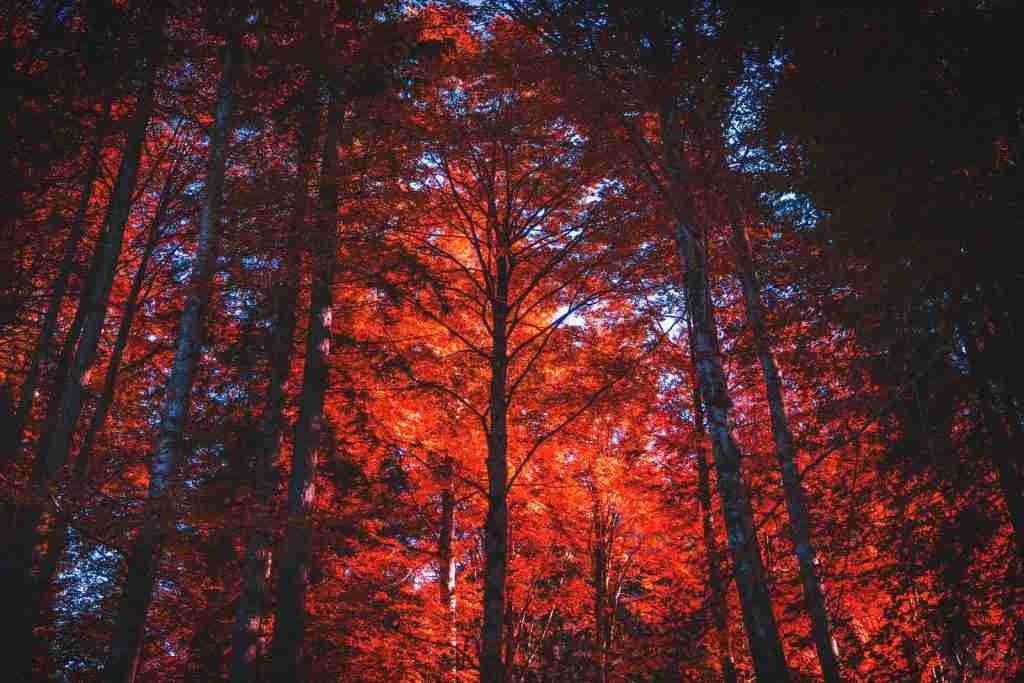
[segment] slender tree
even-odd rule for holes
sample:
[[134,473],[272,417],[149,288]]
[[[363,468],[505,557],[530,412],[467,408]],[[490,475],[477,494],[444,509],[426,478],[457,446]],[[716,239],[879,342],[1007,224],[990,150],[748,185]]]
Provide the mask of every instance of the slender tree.
[[128,569],[103,674],[104,680],[130,682],[136,678],[148,610],[157,578],[163,545],[174,519],[172,494],[188,418],[193,382],[202,347],[202,328],[204,312],[211,298],[220,230],[220,215],[235,103],[235,88],[241,55],[240,25],[229,28],[224,55],[222,77],[217,89],[215,119],[211,132],[205,180],[205,192],[199,224],[199,238],[187,295],[181,315],[174,360],[165,390],[142,526],[133,543],[128,562]]
[[262,449],[254,466],[252,489],[261,500],[254,501],[256,511],[243,558],[242,583],[232,641],[231,676],[234,681],[251,681],[257,676],[258,644],[261,634],[272,560],[272,541],[269,502],[274,498],[276,477],[285,423],[285,385],[289,378],[293,353],[299,291],[293,281],[300,276],[301,241],[308,214],[309,187],[313,169],[313,153],[318,135],[320,108],[317,102],[318,82],[311,76],[305,85],[296,144],[298,170],[294,192],[294,202],[285,241],[285,255],[282,277],[273,287],[274,315],[270,346],[270,377],[262,420]]
[[311,515],[316,498],[317,467],[323,443],[324,420],[323,407],[328,386],[332,335],[334,277],[338,255],[338,188],[339,166],[338,147],[345,114],[344,104],[338,93],[332,91],[327,109],[327,125],[320,167],[321,172],[314,241],[310,245],[314,264],[305,349],[305,360],[298,421],[296,426],[288,493],[287,521],[284,547],[279,564],[278,601],[270,654],[273,680],[283,682],[303,679],[303,647],[311,547]]
[[745,228],[737,214],[733,218],[733,239],[739,261],[738,272],[742,287],[746,321],[753,334],[754,344],[761,367],[770,413],[776,456],[779,462],[791,533],[799,566],[806,608],[811,620],[813,638],[824,680],[830,682],[837,682],[842,680],[817,566],[818,560],[811,536],[811,521],[796,459],[796,450],[785,406],[781,376],[769,341],[761,295],[761,290]]
[[96,139],[91,149],[77,210],[71,222],[69,233],[64,245],[62,258],[56,279],[53,284],[43,323],[35,345],[27,374],[20,388],[20,395],[13,425],[10,429],[11,440],[4,445],[4,459],[0,464],[0,470],[5,469],[7,463],[15,457],[22,443],[26,426],[39,383],[43,362],[49,353],[72,272],[76,265],[80,248],[87,225],[86,220],[99,170],[101,157],[110,120],[112,97],[108,94],[104,102],[102,116],[96,130]]
[[41,561],[36,581],[39,595],[38,618],[46,616],[53,593],[53,584],[68,542],[68,536],[76,505],[79,504],[88,485],[91,461],[97,438],[102,431],[115,397],[117,382],[145,285],[150,275],[149,264],[166,226],[170,205],[181,185],[176,158],[165,179],[155,212],[146,231],[146,239],[123,309],[116,339],[110,357],[102,390],[90,421],[90,425],[72,465],[69,489],[57,518],[47,537],[46,552]]

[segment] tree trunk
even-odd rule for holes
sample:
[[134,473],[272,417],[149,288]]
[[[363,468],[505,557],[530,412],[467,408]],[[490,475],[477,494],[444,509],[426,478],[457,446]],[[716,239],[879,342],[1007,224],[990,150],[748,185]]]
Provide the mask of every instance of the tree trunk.
[[62,259],[56,280],[53,285],[43,323],[31,359],[28,373],[21,386],[18,407],[8,441],[0,455],[0,471],[5,471],[8,465],[15,457],[20,448],[39,382],[43,360],[48,355],[70,278],[76,262],[87,222],[86,218],[95,182],[98,177],[103,146],[110,121],[112,94],[105,97],[102,117],[97,128],[97,139],[90,153],[78,208],[71,224],[69,234],[65,242]]
[[694,324],[694,347],[701,395],[707,409],[708,425],[716,467],[720,500],[725,519],[737,587],[739,592],[745,627],[758,681],[788,681],[788,670],[772,608],[759,546],[756,536],[749,494],[741,473],[742,454],[731,432],[731,414],[732,408],[717,345],[717,329],[711,309],[703,258],[697,245],[684,234],[689,230],[680,224],[677,228],[677,240],[686,272],[686,290],[688,302],[702,302],[691,306]]
[[300,279],[300,244],[306,223],[309,198],[309,183],[314,167],[312,156],[319,130],[319,109],[316,104],[316,81],[311,78],[307,88],[306,112],[298,137],[298,178],[286,246],[285,268],[274,290],[275,318],[270,347],[270,377],[262,421],[262,451],[257,462],[253,488],[255,521],[249,531],[243,562],[240,592],[232,638],[230,661],[231,680],[235,683],[244,683],[257,680],[260,651],[259,645],[263,632],[263,620],[271,572],[273,535],[270,531],[273,512],[270,508],[276,493],[276,474],[284,425],[285,386],[290,374],[297,317],[298,289],[294,283]]
[[805,606],[811,618],[812,635],[822,672],[825,683],[840,683],[842,677],[835,651],[824,597],[816,565],[816,554],[811,537],[810,521],[807,504],[795,458],[795,447],[784,404],[781,379],[767,333],[759,283],[746,233],[736,215],[733,221],[733,236],[738,256],[747,324],[751,328],[765,383],[767,400],[769,404],[774,445],[779,463],[792,538],[801,576]]
[[40,623],[48,613],[53,599],[53,582],[68,543],[68,533],[73,510],[80,502],[88,481],[88,474],[93,449],[97,436],[102,430],[114,398],[117,380],[148,270],[148,265],[159,239],[171,198],[175,174],[173,167],[166,180],[156,212],[152,220],[141,260],[135,273],[122,316],[116,340],[107,370],[103,391],[93,414],[90,425],[73,465],[70,492],[64,503],[64,507],[52,530],[48,533],[47,551],[41,564],[36,582],[38,589],[38,605],[35,623]]
[[[701,508],[703,538],[708,564],[708,576],[711,595],[711,607],[719,648],[720,663],[724,683],[736,683],[737,677],[731,646],[731,640],[728,627],[726,589],[721,567],[718,547],[714,528],[710,482],[710,470],[705,448],[706,434],[704,409],[698,384],[696,366],[692,361],[696,356],[693,350],[693,335],[687,334],[690,344],[693,411],[693,424],[697,438],[696,456],[698,467],[698,496]],[[688,320],[688,330],[692,328],[692,321]]]
[[487,455],[488,491],[485,536],[484,612],[481,638],[480,683],[505,683],[506,673],[502,657],[502,639],[504,620],[508,541],[507,479],[508,474],[507,393],[508,349],[507,329],[510,270],[507,239],[499,230],[499,238],[495,255],[496,267],[494,294],[492,302],[492,347],[490,363],[491,376],[489,402],[490,423],[487,438]]
[[511,596],[506,595],[506,604],[504,620],[505,627],[504,650],[504,657],[503,661],[506,672],[506,678],[511,680],[514,675],[515,645],[516,644],[515,617],[514,607]]
[[595,650],[594,665],[594,682],[605,683],[607,679],[608,613],[608,598],[607,594],[610,544],[609,539],[610,525],[606,524],[605,513],[595,496],[595,500],[592,506],[593,524],[593,537],[592,580],[594,584],[594,646]]
[[205,309],[210,300],[218,248],[220,215],[234,100],[234,90],[240,50],[240,36],[236,33],[228,37],[221,81],[218,87],[215,118],[210,137],[205,194],[200,217],[198,244],[193,268],[188,284],[188,293],[180,319],[176,352],[165,390],[142,527],[133,544],[129,559],[125,589],[120,599],[109,651],[101,679],[113,683],[129,683],[135,679],[144,635],[146,615],[151,601],[165,535],[173,522],[172,490],[181,454],[196,368],[202,348],[202,325]]
[[311,523],[310,517],[315,499],[316,472],[323,428],[323,408],[328,379],[332,335],[333,280],[337,257],[338,167],[338,146],[344,111],[336,96],[332,94],[322,159],[319,205],[313,257],[315,264],[313,276],[299,417],[296,426],[291,475],[289,480],[287,525],[278,583],[278,603],[271,647],[272,680],[281,683],[304,680],[303,645],[310,563]]
[[708,559],[712,614],[714,619],[720,653],[720,663],[724,683],[736,683],[737,677],[732,652],[727,620],[726,596],[713,525],[709,477],[709,466],[704,448],[700,447],[697,452],[699,475],[699,495],[702,512],[703,538]]
[[105,223],[105,231],[94,258],[94,266],[89,285],[80,305],[82,311],[78,343],[71,366],[63,380],[60,402],[52,430],[41,437],[38,458],[42,459],[48,471],[47,476],[55,480],[68,458],[74,433],[83,405],[88,374],[97,358],[100,339],[108,310],[110,295],[122,249],[124,234],[132,207],[141,154],[149,119],[153,111],[155,83],[155,62],[150,68],[146,85],[128,135],[124,155]]
[[[693,386],[693,421],[698,441],[696,452],[698,468],[698,496],[701,508],[703,539],[708,562],[709,587],[711,592],[711,607],[720,653],[720,663],[724,683],[736,683],[737,677],[731,647],[727,618],[726,590],[721,568],[718,547],[714,529],[710,485],[710,470],[704,443],[706,438],[704,411],[699,389],[695,380]],[[692,374],[696,381],[696,370],[694,366]],[[691,348],[691,360],[693,355]]]
[[[13,541],[3,561],[2,574],[9,576],[13,582],[3,582],[16,592],[8,603],[13,605],[18,632],[29,635],[29,642],[22,643],[18,638],[4,639],[12,648],[6,662],[25,661],[25,653],[31,651],[31,628],[35,618],[36,603],[32,570],[36,549],[42,537],[44,515],[52,486],[60,483],[71,446],[73,433],[82,407],[87,374],[95,361],[126,226],[132,206],[142,149],[149,120],[153,110],[156,69],[155,61],[151,59],[143,88],[127,134],[121,165],[107,212],[104,234],[94,256],[89,281],[83,293],[69,339],[79,341],[72,360],[69,353],[64,354],[66,369],[59,377],[60,391],[51,402],[35,456],[29,486],[29,501],[19,509]],[[30,671],[16,672],[30,678]]]
[[750,497],[741,472],[742,453],[732,434],[732,405],[720,356],[717,325],[711,300],[705,240],[699,239],[693,223],[688,219],[692,212],[686,204],[688,195],[685,164],[682,154],[683,139],[678,112],[670,108],[662,113],[662,142],[666,173],[669,180],[677,251],[684,273],[684,291],[692,323],[691,331],[695,365],[717,472],[717,480],[747,636],[758,680],[782,683],[790,678],[772,606],[760,550],[756,536]]
[[449,459],[445,468],[445,487],[442,492],[441,526],[438,545],[438,554],[439,570],[438,575],[440,602],[445,615],[450,647],[441,659],[441,668],[445,680],[457,681],[457,633],[456,563],[453,550],[455,501],[454,478],[452,471],[452,464]]

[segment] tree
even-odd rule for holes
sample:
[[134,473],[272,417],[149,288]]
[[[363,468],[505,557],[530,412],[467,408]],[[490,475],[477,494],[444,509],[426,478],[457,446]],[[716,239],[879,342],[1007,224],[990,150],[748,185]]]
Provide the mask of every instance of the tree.
[[[502,5],[546,35],[555,52],[566,56],[577,79],[601,79],[605,84],[593,109],[601,127],[613,126],[626,133],[636,167],[671,211],[671,220],[693,334],[694,360],[718,474],[717,478],[748,638],[759,678],[786,681],[788,670],[772,609],[760,551],[755,535],[750,495],[741,477],[741,452],[732,432],[732,404],[720,357],[720,341],[708,276],[710,242],[698,221],[692,201],[693,175],[686,148],[702,136],[705,126],[723,126],[723,121],[702,119],[711,98],[734,86],[742,75],[742,55],[747,45],[761,34],[741,28],[746,16],[730,7],[678,6],[634,9],[600,3],[567,3],[550,13],[543,4],[511,2]],[[706,90],[699,86],[701,76],[708,85]]]
[[[604,272],[613,259],[627,254],[628,244],[614,234],[615,189],[601,187],[604,169],[575,129],[559,119],[539,92],[519,93],[497,79],[480,78],[481,64],[521,63],[528,57],[513,46],[517,41],[530,50],[528,38],[509,25],[495,24],[495,40],[477,45],[478,55],[463,63],[430,103],[434,126],[445,126],[425,156],[418,191],[433,213],[416,218],[407,234],[412,247],[435,273],[431,288],[408,298],[413,311],[437,331],[430,333],[437,352],[460,359],[452,374],[418,373],[414,364],[407,369],[416,386],[443,394],[477,420],[485,442],[486,483],[476,484],[486,496],[484,610],[481,629],[480,680],[505,680],[509,663],[503,659],[509,522],[508,491],[541,446],[574,420],[623,375],[622,366],[608,365],[605,377],[577,407],[541,411],[515,419],[521,399],[541,377],[539,366],[548,355],[570,343],[563,323],[620,290],[628,278]],[[416,356],[428,351],[422,345],[408,349]]]
[[174,363],[166,385],[142,527],[133,543],[125,584],[103,677],[111,681],[131,681],[135,678],[145,625],[145,619],[158,573],[164,536],[174,517],[171,497],[187,419],[195,371],[201,353],[203,316],[211,295],[219,237],[219,223],[234,105],[234,89],[241,56],[241,26],[230,26],[227,34],[222,77],[217,92],[215,121],[211,133],[205,182],[205,197],[200,218],[199,235],[194,267],[190,277],[190,291],[181,315]]

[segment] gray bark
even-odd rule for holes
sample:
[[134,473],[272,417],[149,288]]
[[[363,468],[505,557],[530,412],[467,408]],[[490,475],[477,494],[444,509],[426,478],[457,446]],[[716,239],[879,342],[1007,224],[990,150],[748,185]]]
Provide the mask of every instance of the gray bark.
[[69,530],[73,508],[79,504],[87,484],[92,452],[97,436],[102,430],[114,398],[117,380],[148,271],[148,264],[157,245],[166,218],[167,208],[171,198],[175,175],[173,168],[165,182],[156,212],[149,227],[147,240],[126,301],[113,351],[108,365],[103,390],[95,409],[87,432],[74,462],[70,479],[70,493],[64,501],[63,509],[47,538],[47,551],[40,565],[36,582],[38,589],[38,609],[36,615],[36,623],[40,623],[48,613],[53,596],[53,584],[62,558],[67,547]]
[[678,256],[684,271],[684,290],[692,322],[691,335],[699,388],[706,412],[707,430],[711,439],[720,496],[746,632],[758,680],[782,683],[790,678],[772,606],[760,550],[756,535],[749,492],[741,474],[742,453],[732,433],[732,405],[719,351],[718,332],[711,299],[705,239],[699,239],[687,198],[686,167],[683,155],[683,138],[678,112],[670,107],[661,113],[662,154],[669,188]]
[[709,466],[704,448],[700,447],[697,454],[699,473],[699,496],[701,500],[703,536],[709,569],[709,585],[711,592],[711,607],[718,641],[720,663],[724,683],[736,683],[737,678],[728,628],[725,589],[719,558],[712,518],[709,476]]
[[689,301],[700,301],[704,303],[691,306],[694,324],[692,330],[700,390],[707,412],[707,422],[716,468],[720,501],[723,510],[747,637],[759,681],[788,681],[788,670],[772,608],[762,559],[755,531],[750,497],[741,472],[742,454],[732,434],[731,417],[732,408],[717,345],[717,327],[711,311],[703,258],[693,241],[685,237],[686,228],[677,225],[677,240],[686,272],[686,290]]
[[[36,451],[29,483],[29,502],[19,510],[14,536],[0,569],[0,573],[11,576],[10,586],[16,586],[11,599],[18,631],[29,639],[23,643],[19,637],[5,639],[12,648],[8,662],[24,662],[31,649],[31,628],[35,618],[35,581],[32,574],[36,548],[42,539],[45,509],[52,487],[61,482],[72,442],[74,430],[83,405],[87,374],[95,361],[126,226],[131,210],[145,135],[154,105],[156,62],[151,59],[145,82],[127,133],[121,164],[104,223],[105,230],[95,254],[89,278],[66,342],[58,377],[61,388],[51,401]],[[16,676],[31,677],[30,670],[18,671],[15,665]],[[72,356],[70,352],[76,338],[78,343]]]
[[760,288],[746,232],[735,215],[733,225],[733,237],[738,254],[739,266],[747,323],[753,334],[755,346],[762,370],[770,412],[774,445],[780,468],[792,539],[799,566],[805,605],[811,619],[812,635],[822,672],[825,683],[838,683],[843,680],[834,647],[826,605],[816,564],[816,553],[811,536],[811,527],[807,503],[795,457],[795,446],[784,404],[781,378],[768,337]]
[[492,306],[492,347],[490,360],[489,425],[487,436],[487,455],[488,491],[485,527],[485,545],[484,610],[481,636],[480,683],[505,683],[506,671],[502,656],[502,635],[504,628],[505,596],[507,571],[508,532],[507,482],[508,468],[507,400],[509,287],[510,271],[508,238],[498,229],[499,237],[495,255],[496,268]]
[[[698,470],[698,496],[701,508],[703,538],[708,564],[708,577],[711,594],[710,604],[719,646],[720,664],[724,683],[736,683],[737,677],[728,625],[728,613],[726,593],[726,585],[721,568],[719,552],[713,521],[712,500],[710,486],[710,469],[705,448],[706,437],[705,416],[697,375],[696,364],[692,362],[696,357],[693,347],[693,334],[687,334],[690,347],[693,412],[693,424],[698,441],[696,451]],[[692,320],[687,317],[688,330],[692,329]]]
[[234,87],[238,69],[241,36],[234,34],[228,37],[221,80],[218,87],[215,117],[210,136],[205,193],[200,217],[198,245],[179,327],[176,351],[165,390],[142,527],[132,546],[124,591],[120,599],[109,652],[103,669],[102,680],[112,683],[129,683],[135,680],[144,635],[146,615],[151,601],[165,536],[173,523],[173,502],[171,494],[180,458],[195,372],[202,348],[202,325],[205,309],[210,299],[218,249],[220,215],[234,101]]
[[[726,587],[721,568],[718,545],[715,534],[710,486],[710,470],[705,447],[706,433],[703,405],[698,387],[694,381],[693,394],[693,422],[699,442],[696,451],[698,470],[698,496],[701,508],[703,539],[708,562],[708,577],[711,594],[711,608],[719,649],[720,663],[724,683],[736,683],[737,677],[733,658],[727,619]],[[694,379],[697,371],[694,367]]]
[[444,680],[457,681],[457,630],[456,563],[453,550],[455,502],[454,476],[452,470],[452,464],[449,459],[445,468],[445,487],[442,492],[441,525],[438,544],[438,560],[439,568],[438,577],[440,602],[445,614],[450,647],[441,659],[441,669]]
[[303,644],[310,565],[311,515],[315,498],[317,468],[323,433],[323,405],[328,382],[330,356],[332,340],[333,282],[337,256],[338,170],[338,144],[345,111],[336,95],[332,95],[322,158],[318,214],[313,249],[314,266],[299,417],[296,427],[288,495],[288,507],[284,547],[279,567],[278,602],[270,654],[272,680],[279,683],[302,681],[304,677]]
[[1018,557],[1024,558],[1024,472],[1020,463],[1020,454],[1013,451],[1012,442],[1004,421],[995,408],[996,402],[989,375],[981,357],[977,338],[969,320],[963,319],[958,327],[967,355],[969,374],[978,394],[978,406],[983,428],[991,441],[993,461],[1013,532]]
[[275,316],[270,348],[270,376],[261,427],[263,451],[259,454],[253,483],[255,520],[248,534],[242,569],[241,588],[232,635],[230,662],[230,678],[235,683],[242,683],[258,680],[261,639],[271,571],[273,537],[270,532],[273,510],[263,507],[269,505],[276,493],[276,474],[284,425],[285,386],[290,374],[297,317],[298,289],[294,283],[299,280],[300,259],[300,243],[306,223],[309,199],[309,184],[314,165],[312,157],[319,128],[319,109],[315,103],[316,91],[315,82],[312,78],[307,87],[306,113],[298,137],[298,180],[287,240],[284,271],[280,276],[274,292]]

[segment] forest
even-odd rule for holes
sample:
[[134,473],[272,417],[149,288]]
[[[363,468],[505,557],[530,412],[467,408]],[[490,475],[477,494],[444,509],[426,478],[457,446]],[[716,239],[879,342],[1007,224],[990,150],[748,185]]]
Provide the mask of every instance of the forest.
[[1024,680],[1024,266],[1013,236],[1024,234],[1021,171],[1024,82],[1012,66],[1024,12],[1013,0],[911,0],[877,4],[716,0],[5,0],[0,6],[0,584],[2,680],[80,682],[635,683],[837,681],[956,683]]

